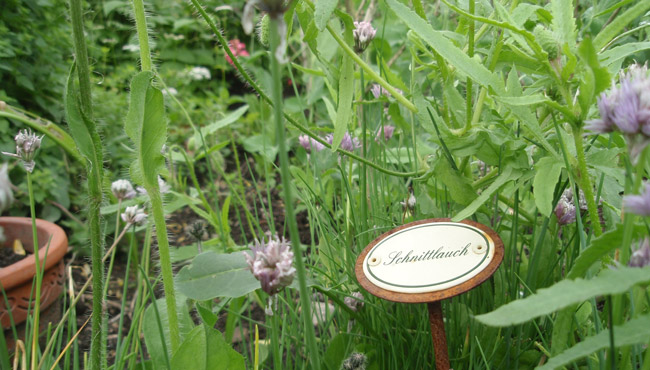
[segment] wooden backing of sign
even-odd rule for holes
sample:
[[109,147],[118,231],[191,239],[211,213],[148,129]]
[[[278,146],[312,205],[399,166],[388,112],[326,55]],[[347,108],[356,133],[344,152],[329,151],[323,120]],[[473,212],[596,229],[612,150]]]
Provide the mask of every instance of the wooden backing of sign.
[[370,293],[380,298],[396,302],[411,303],[425,303],[438,301],[452,297],[468,291],[479,285],[488,279],[496,270],[502,261],[504,256],[504,248],[503,243],[498,234],[486,226],[476,222],[468,220],[464,220],[459,222],[475,227],[480,230],[490,237],[494,243],[495,251],[492,260],[485,269],[475,276],[468,280],[456,286],[446,289],[437,291],[421,293],[402,293],[388,290],[381,288],[370,282],[363,272],[363,263],[367,254],[371,251],[374,246],[387,237],[403,229],[414,226],[424,224],[442,222],[451,222],[450,218],[437,218],[433,219],[428,219],[412,222],[391,230],[383,234],[369,244],[361,253],[358,257],[356,262],[355,271],[357,279],[361,286]]

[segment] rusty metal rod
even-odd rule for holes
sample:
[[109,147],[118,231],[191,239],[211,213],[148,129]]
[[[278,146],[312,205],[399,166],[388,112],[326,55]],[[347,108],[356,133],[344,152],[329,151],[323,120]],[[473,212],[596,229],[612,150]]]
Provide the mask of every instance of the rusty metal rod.
[[443,318],[443,314],[440,301],[436,301],[427,303],[429,314],[429,319],[434,348],[436,370],[450,370],[450,366],[447,343]]

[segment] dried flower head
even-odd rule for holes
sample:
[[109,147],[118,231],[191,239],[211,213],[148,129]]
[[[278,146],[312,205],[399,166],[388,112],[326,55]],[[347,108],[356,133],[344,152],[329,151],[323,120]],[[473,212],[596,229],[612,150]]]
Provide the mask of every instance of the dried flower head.
[[251,248],[252,254],[244,253],[247,262],[250,270],[256,279],[260,281],[261,287],[267,294],[272,295],[276,294],[285,287],[291,284],[297,271],[292,265],[294,256],[290,249],[290,244],[283,238],[281,239],[276,236],[269,238],[266,243],[257,241]]
[[13,192],[8,174],[8,165],[9,164],[5,163],[0,166],[0,213],[9,208],[9,206],[13,203],[14,199]]
[[350,297],[348,297],[344,298],[344,302],[346,306],[350,308],[352,311],[357,312],[364,304],[363,299],[363,295],[359,292],[353,292]]
[[354,22],[355,30],[354,28],[353,33],[355,44],[355,51],[358,53],[362,53],[367,47],[370,43],[375,37],[376,33],[376,29],[373,28],[370,22],[364,21],[359,22]]
[[326,148],[325,147],[325,146],[319,142],[312,138],[307,135],[300,135],[298,138],[299,143],[307,152],[311,152],[312,150],[316,151],[320,151]]
[[5,155],[21,159],[24,167],[28,172],[32,173],[35,166],[34,158],[36,151],[40,147],[43,136],[39,136],[28,130],[21,130],[15,138],[16,146],[16,153],[11,153],[3,152]]
[[355,352],[350,355],[343,363],[341,369],[344,370],[366,370],[367,357],[361,353]]
[[631,213],[643,216],[650,216],[650,182],[646,182],[644,189],[640,195],[628,195],[623,197],[624,210]]
[[147,216],[143,209],[138,206],[131,206],[126,208],[124,212],[121,215],[122,220],[128,224],[126,225],[135,225],[139,226],[144,224],[146,222]]
[[628,266],[633,267],[638,267],[642,268],[643,267],[650,266],[650,239],[646,237],[643,241],[640,241],[637,249],[632,254],[628,263]]
[[417,202],[416,198],[413,193],[414,192],[410,192],[410,194],[406,201],[403,201],[399,203],[405,208],[408,209],[414,209]]
[[587,122],[586,129],[599,133],[605,133],[619,131],[625,135],[627,140],[631,159],[635,162],[642,151],[650,142],[650,78],[646,67],[637,64],[630,67],[627,72],[621,74],[619,87],[615,86],[610,89],[609,93],[603,93],[598,99],[600,118]]
[[198,219],[190,224],[186,230],[187,234],[192,237],[196,240],[199,241],[203,240],[208,237],[208,226],[207,222],[201,219]]
[[127,199],[133,199],[137,194],[132,185],[131,182],[125,179],[121,179],[117,180],[111,184],[111,190],[114,196],[120,201]]

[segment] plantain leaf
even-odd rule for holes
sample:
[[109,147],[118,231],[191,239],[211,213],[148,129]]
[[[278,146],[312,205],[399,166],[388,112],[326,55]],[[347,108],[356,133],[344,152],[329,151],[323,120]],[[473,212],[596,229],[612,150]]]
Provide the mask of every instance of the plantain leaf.
[[635,285],[650,282],[650,267],[642,268],[635,268],[621,267],[615,270],[606,269],[598,276],[589,280],[580,279],[570,280],[564,280],[546,289],[541,289],[535,294],[523,299],[513,301],[487,314],[476,316],[477,320],[487,325],[500,327],[520,324],[535,318],[552,313],[561,309],[599,295],[610,295],[623,293]]
[[564,163],[559,161],[552,157],[545,157],[535,164],[536,173],[533,184],[533,192],[536,205],[540,213],[544,216],[549,216],[552,211],[553,193],[563,166],[564,168]]
[[[552,370],[567,364],[610,346],[610,332],[608,328],[600,332],[596,335],[586,338],[579,343],[556,356],[551,358],[547,363],[542,366],[537,368],[537,370]],[[616,347],[647,343],[650,333],[650,315],[646,315],[635,318],[622,325],[614,327],[614,342]]]
[[396,0],[387,0],[386,2],[389,7],[404,23],[454,67],[471,78],[484,87],[492,87],[495,91],[499,92],[503,91],[503,83],[498,77],[477,61],[471,58],[447,38],[440,32],[432,28],[430,24],[421,18],[414,12],[404,5]]
[[164,114],[163,94],[151,85],[155,74],[145,71],[137,74],[131,82],[130,104],[125,123],[125,131],[135,145],[136,159],[131,167],[132,180],[142,185],[146,188],[153,187],[158,188],[158,176],[165,163],[161,150],[166,140],[167,125]]

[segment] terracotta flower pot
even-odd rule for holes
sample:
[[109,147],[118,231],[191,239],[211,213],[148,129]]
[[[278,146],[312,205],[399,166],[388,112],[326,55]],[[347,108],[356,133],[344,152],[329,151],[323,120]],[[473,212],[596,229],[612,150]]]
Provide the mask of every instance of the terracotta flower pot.
[[[63,258],[67,251],[68,241],[66,234],[60,227],[48,221],[37,219],[36,223],[39,246],[39,258],[41,265],[45,259],[45,272],[43,276],[41,291],[41,310],[45,309],[58,299],[63,290],[64,276],[64,269]],[[30,294],[36,269],[35,256],[31,254],[25,258],[11,265],[0,269],[0,289],[4,289],[9,303],[9,311],[0,290],[0,323],[3,329],[11,328],[10,311],[15,325],[25,322],[28,309],[32,309],[36,300],[32,299],[30,308]],[[19,239],[26,251],[33,252],[33,244],[31,218],[23,217],[0,217],[0,227],[4,228],[6,242],[0,246],[10,248],[14,240]]]

